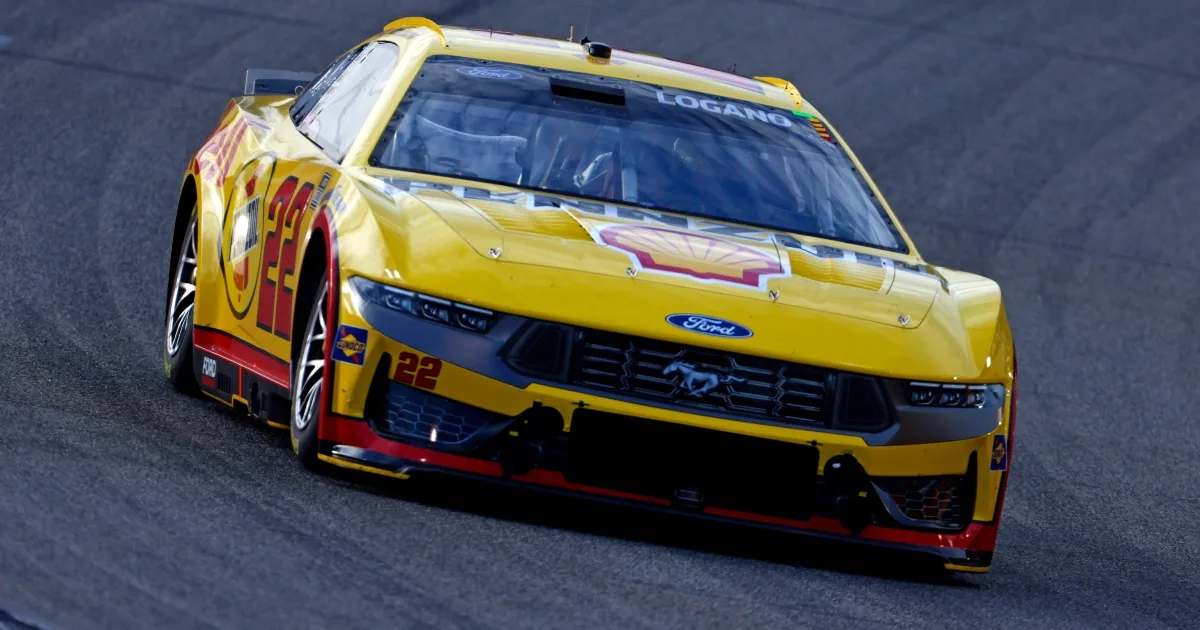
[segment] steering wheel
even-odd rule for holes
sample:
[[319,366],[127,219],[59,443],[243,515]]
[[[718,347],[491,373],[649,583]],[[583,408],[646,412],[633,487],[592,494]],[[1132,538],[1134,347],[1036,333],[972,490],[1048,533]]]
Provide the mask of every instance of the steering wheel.
[[433,159],[434,164],[442,167],[449,171],[448,174],[457,176],[478,177],[476,173],[471,172],[464,169],[461,161],[452,157],[444,156]]

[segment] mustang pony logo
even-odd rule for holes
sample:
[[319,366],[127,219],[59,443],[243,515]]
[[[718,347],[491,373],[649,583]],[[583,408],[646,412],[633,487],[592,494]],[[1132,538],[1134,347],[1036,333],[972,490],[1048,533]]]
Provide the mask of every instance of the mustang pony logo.
[[685,276],[703,281],[718,282],[754,288],[765,289],[767,278],[789,275],[777,255],[758,248],[694,232],[684,232],[650,226],[618,224],[604,226],[597,231],[597,238],[602,244],[626,252],[641,269]]
[[678,385],[686,390],[689,396],[700,397],[720,385],[735,382],[746,382],[742,378],[729,375],[721,375],[714,372],[707,372],[696,369],[695,365],[677,361],[668,365],[663,371],[664,377],[679,372],[682,376]]

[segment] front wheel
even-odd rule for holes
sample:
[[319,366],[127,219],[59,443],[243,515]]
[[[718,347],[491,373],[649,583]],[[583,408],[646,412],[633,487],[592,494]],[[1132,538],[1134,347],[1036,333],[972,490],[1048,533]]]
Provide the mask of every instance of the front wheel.
[[179,247],[179,256],[175,263],[168,296],[165,324],[164,349],[164,364],[168,379],[177,390],[190,395],[198,394],[198,386],[192,369],[194,312],[196,291],[195,281],[197,266],[197,216],[194,207],[183,240]]
[[327,273],[322,276],[316,288],[312,307],[309,314],[302,343],[294,363],[291,397],[291,412],[290,431],[293,450],[298,458],[307,468],[314,469],[318,467],[318,433],[323,384],[326,362],[325,344],[328,328],[326,317],[328,282]]

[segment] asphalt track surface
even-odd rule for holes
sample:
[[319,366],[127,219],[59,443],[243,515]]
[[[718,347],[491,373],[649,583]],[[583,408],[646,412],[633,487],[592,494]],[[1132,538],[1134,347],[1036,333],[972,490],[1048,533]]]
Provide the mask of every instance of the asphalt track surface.
[[314,70],[394,17],[416,13],[449,23],[562,36],[586,23],[587,3],[558,0],[421,2],[369,0],[164,1],[4,0],[0,7],[0,512],[0,621],[0,627],[108,628],[653,627],[1182,627],[1195,624],[1200,602],[1200,474],[1199,371],[1200,255],[1200,5],[1192,0],[874,0],[597,2],[589,24],[593,39],[758,75],[788,76],[840,129],[871,170],[926,255],[934,263],[990,275],[1002,284],[1021,358],[1022,395],[1011,485],[994,570],[987,576],[943,577],[899,558],[462,482],[389,485],[352,476],[316,477],[295,464],[283,436],[237,419],[216,405],[175,395],[164,380],[159,345],[170,230],[180,174],[249,66]]

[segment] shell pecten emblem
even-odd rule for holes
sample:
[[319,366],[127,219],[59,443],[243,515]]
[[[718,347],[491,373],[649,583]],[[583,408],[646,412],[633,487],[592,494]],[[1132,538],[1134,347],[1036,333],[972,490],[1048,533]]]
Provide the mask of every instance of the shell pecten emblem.
[[265,235],[266,210],[265,203],[274,171],[275,162],[273,154],[265,154],[247,163],[237,174],[227,200],[221,235],[221,251],[220,266],[225,285],[226,295],[230,309],[237,319],[243,319],[248,312],[258,288],[259,271],[263,255],[260,239]]
[[596,229],[596,237],[599,243],[628,254],[636,266],[642,270],[687,277],[704,282],[720,283],[765,290],[768,278],[790,275],[790,271],[774,250],[748,244],[744,244],[703,234],[642,225],[612,224]]

